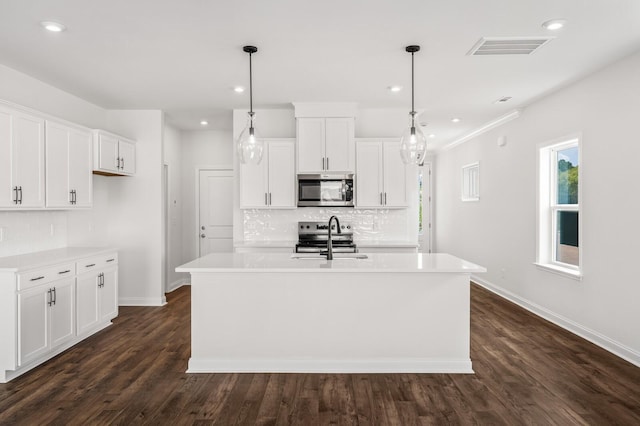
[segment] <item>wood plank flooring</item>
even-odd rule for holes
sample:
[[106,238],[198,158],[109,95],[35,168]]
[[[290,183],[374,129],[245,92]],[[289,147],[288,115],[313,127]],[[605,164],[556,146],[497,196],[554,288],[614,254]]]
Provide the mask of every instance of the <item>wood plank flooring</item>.
[[43,365],[7,384],[0,384],[0,424],[110,424],[329,425],[335,425],[543,424],[640,425],[640,369],[496,296],[480,287],[472,285],[471,354],[476,375],[415,374],[184,374],[190,353],[190,287],[184,287],[168,295],[169,303],[166,307],[122,307],[114,325],[81,343]]

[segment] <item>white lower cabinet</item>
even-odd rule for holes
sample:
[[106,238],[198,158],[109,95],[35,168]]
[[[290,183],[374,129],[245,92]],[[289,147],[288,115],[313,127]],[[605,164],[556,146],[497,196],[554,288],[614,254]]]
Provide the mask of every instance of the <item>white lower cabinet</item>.
[[[110,324],[111,320],[118,315],[118,276],[117,253],[101,249],[58,249],[49,251],[0,259],[0,383],[4,383],[20,375]],[[80,253],[75,259],[69,255],[69,251]],[[54,263],[57,257],[61,259],[59,263]]]
[[19,329],[19,365],[23,366],[47,352],[75,338],[75,278],[68,278],[42,285],[18,293]]
[[93,330],[96,326],[117,316],[118,309],[117,300],[117,268],[108,269],[91,272],[78,276],[77,283],[77,295],[78,299],[77,308],[77,327],[78,335],[82,335],[89,331]]

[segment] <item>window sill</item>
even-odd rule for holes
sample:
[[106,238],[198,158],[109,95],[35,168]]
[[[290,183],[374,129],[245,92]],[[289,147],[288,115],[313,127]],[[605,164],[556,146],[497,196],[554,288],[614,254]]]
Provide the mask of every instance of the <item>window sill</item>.
[[572,269],[566,268],[556,265],[550,264],[545,264],[539,263],[533,262],[539,269],[559,275],[579,281],[581,281],[583,277],[582,273],[578,271]]

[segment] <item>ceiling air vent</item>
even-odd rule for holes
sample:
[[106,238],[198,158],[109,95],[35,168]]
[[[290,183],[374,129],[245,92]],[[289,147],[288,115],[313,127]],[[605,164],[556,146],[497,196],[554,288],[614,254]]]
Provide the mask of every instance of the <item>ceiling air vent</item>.
[[526,55],[531,54],[536,51],[555,37],[515,37],[511,38],[501,37],[482,37],[466,55],[482,56],[483,55]]

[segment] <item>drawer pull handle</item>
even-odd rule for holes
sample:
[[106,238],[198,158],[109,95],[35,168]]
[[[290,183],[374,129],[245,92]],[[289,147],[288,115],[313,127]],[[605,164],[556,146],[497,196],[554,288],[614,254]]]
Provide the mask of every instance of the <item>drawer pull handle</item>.
[[105,261],[107,262],[111,262],[115,260],[113,257],[112,259],[109,259]]
[[71,272],[70,270],[67,270],[63,271],[57,273],[59,274],[65,274]]
[[85,265],[85,267],[88,267],[86,268],[91,267],[95,266],[95,264],[88,264],[90,265]]
[[43,276],[39,276],[41,277],[31,278],[30,281],[35,281],[40,280],[46,278]]

